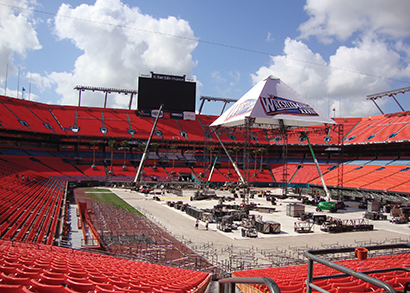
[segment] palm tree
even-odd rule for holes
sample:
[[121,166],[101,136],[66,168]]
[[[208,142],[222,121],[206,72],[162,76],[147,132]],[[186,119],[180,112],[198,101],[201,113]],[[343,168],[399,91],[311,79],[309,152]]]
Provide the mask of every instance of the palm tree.
[[212,157],[212,151],[216,148],[212,146],[209,146],[208,149],[210,153],[210,164],[211,166],[213,162]]
[[233,149],[233,151],[235,151],[236,162],[237,168],[239,164],[238,161],[238,154],[240,150],[240,147],[239,146],[235,146]]
[[259,172],[262,172],[263,170],[263,155],[266,151],[266,148],[262,147],[259,149],[259,151],[261,155],[261,160],[260,165]]
[[[227,175],[229,176],[233,174],[230,172],[230,167],[231,163],[228,159],[228,164],[229,162],[228,167],[228,171]],[[232,149],[228,149],[227,151],[229,155],[232,155],[234,151]]]
[[98,144],[98,141],[94,140],[89,143],[92,145],[93,151],[93,163],[91,167],[91,168],[95,169],[96,168],[96,164],[94,163],[96,163],[95,152],[95,146],[99,145]]
[[175,174],[174,166],[175,160],[175,150],[179,147],[175,144],[174,144],[170,146],[170,149],[174,150],[173,151],[173,169],[171,173],[171,174]]
[[260,152],[259,149],[255,149],[251,152],[253,152],[255,157],[254,168],[254,174],[252,175],[257,176],[256,170],[257,160],[257,156],[259,153]]
[[240,147],[239,146],[235,146],[233,149],[234,152],[235,150],[236,156],[236,163],[238,166],[238,152],[240,151]]
[[156,162],[156,155],[159,144],[155,142],[150,145],[154,148],[154,162],[153,169],[157,169]]
[[113,152],[115,145],[116,147],[117,142],[114,140],[110,140],[108,143],[110,147],[111,155],[111,160],[110,169],[109,173],[113,173]]
[[138,144],[140,145],[138,146],[142,152],[144,152],[146,145],[145,143],[140,143],[142,144]]
[[[139,147],[141,151],[143,154],[146,146],[146,145],[145,143],[142,143],[138,145],[138,149]],[[144,171],[142,166],[141,174],[144,174]],[[141,158],[142,160],[142,155]]]
[[126,152],[128,145],[129,147],[129,142],[126,140],[125,140],[121,142],[121,147],[123,148],[124,154],[124,163],[122,168],[125,169],[127,169],[126,162]]

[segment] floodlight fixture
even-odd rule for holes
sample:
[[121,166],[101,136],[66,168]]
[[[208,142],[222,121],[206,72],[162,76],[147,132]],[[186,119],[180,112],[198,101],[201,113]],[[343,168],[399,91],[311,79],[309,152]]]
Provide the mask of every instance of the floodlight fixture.
[[371,100],[376,106],[382,114],[384,114],[380,107],[377,105],[376,101],[379,97],[380,98],[387,96],[392,97],[398,105],[400,107],[401,111],[405,111],[404,109],[399,103],[395,97],[396,94],[403,93],[410,91],[410,87],[404,87],[406,88],[395,89],[397,90],[392,90],[374,94],[368,95],[367,96],[366,100]]
[[232,102],[234,103],[238,101],[235,99],[226,98],[218,97],[205,96],[201,96],[200,99],[202,101],[200,106],[198,114],[199,113],[200,115],[205,101],[209,101],[208,102],[212,101],[217,102],[215,101],[220,101],[224,102],[224,105],[221,111],[221,116],[225,109],[225,108],[228,103]]
[[107,102],[107,98],[108,94],[114,93],[118,93],[126,95],[131,94],[129,102],[129,109],[131,109],[131,107],[134,94],[135,96],[138,92],[136,90],[122,89],[110,88],[100,87],[86,86],[76,85],[73,89],[78,90],[79,94],[78,106],[81,106],[81,92],[87,90],[89,90],[93,92],[98,91],[103,92],[105,93],[104,102],[104,108],[106,108]]

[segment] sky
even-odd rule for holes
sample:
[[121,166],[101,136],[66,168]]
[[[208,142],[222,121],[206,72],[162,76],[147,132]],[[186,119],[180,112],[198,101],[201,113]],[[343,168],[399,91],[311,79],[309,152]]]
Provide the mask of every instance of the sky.
[[[152,72],[173,75],[185,75],[197,84],[196,110],[200,107],[200,96],[206,96],[239,99],[259,81],[269,75],[279,78],[330,117],[362,117],[381,114],[377,107],[365,96],[410,86],[410,0],[305,0],[283,1],[279,0],[242,1],[234,0],[219,1],[155,0],[150,1],[126,0],[67,1],[51,0],[0,0],[0,94],[49,104],[78,105],[78,91],[73,89],[77,85],[138,90],[138,76]],[[82,92],[81,106],[103,107],[104,93]],[[376,100],[383,113],[400,112],[400,108],[390,96]],[[107,107],[128,108],[129,96],[109,94]],[[224,104],[220,102],[206,102],[202,110],[202,114],[219,115]],[[410,93],[396,95],[396,99],[406,111],[410,109]]]

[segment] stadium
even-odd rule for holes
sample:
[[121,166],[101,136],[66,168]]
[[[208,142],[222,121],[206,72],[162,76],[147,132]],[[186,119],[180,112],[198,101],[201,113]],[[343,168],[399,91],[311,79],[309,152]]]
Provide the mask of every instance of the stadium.
[[[137,110],[131,110],[132,91],[129,110],[81,106],[81,92],[89,90],[107,93],[121,90],[76,86],[79,93],[79,106],[52,105],[0,95],[0,129],[1,199],[0,226],[0,292],[216,292],[317,292],[408,292],[410,284],[409,226],[410,112],[404,111],[359,118],[333,118],[332,124],[322,123],[299,124],[286,127],[260,127],[256,125],[212,127],[218,116],[195,113],[195,84],[182,77],[153,74],[140,78]],[[324,203],[334,204],[328,209]]]

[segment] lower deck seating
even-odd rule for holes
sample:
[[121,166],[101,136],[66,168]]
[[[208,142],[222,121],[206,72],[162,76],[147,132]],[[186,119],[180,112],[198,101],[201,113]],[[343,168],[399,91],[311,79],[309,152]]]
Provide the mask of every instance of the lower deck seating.
[[76,169],[77,168],[82,172],[89,178],[92,180],[105,180],[107,179],[105,167],[102,165],[96,165],[95,169],[94,167],[93,169],[91,165],[76,165]]
[[116,165],[114,165],[113,168],[113,173],[109,173],[110,179],[112,181],[131,181],[135,178],[136,172],[135,168],[133,166],[127,165],[120,166]]
[[204,292],[210,280],[210,275],[207,273],[130,260],[47,245],[38,245],[0,240],[0,292],[9,292],[14,288],[16,292],[182,292]]
[[[302,293],[306,292],[306,286],[305,282],[307,274],[307,265],[300,265],[298,266],[282,267],[245,271],[238,271],[233,273],[233,277],[268,277],[274,280],[278,285],[282,292],[298,292]],[[335,262],[357,271],[379,270],[389,268],[410,268],[410,254],[398,254],[386,256],[367,258],[365,261],[356,259]],[[339,293],[350,292],[382,292],[380,289],[353,277],[345,277],[341,278],[333,278],[313,282],[329,292]],[[392,272],[372,274],[370,276],[381,280],[391,285],[396,290],[403,290],[405,282],[410,282],[410,272],[400,271],[394,271]],[[316,263],[314,266],[314,276],[325,276],[341,273],[326,266]],[[263,292],[267,289],[265,285],[251,285],[253,288],[253,292]]]
[[45,178],[37,172],[16,164],[0,160],[0,169],[2,169],[2,175],[0,179],[0,237],[6,239],[31,242],[52,244],[62,209],[66,183],[58,178],[52,177]]

